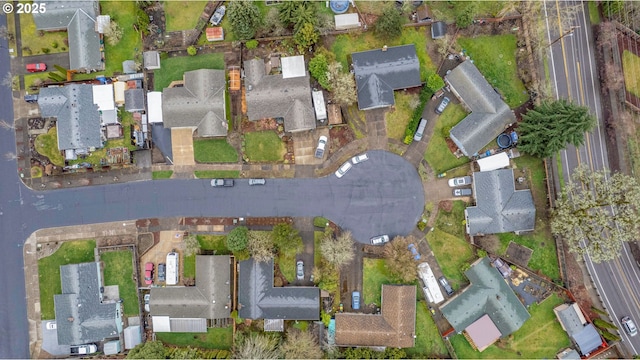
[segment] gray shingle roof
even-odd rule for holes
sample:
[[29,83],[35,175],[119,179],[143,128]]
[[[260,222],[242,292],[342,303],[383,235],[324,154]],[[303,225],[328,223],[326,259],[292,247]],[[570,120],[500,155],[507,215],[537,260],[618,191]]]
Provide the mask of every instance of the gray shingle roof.
[[196,260],[196,286],[190,287],[155,287],[151,288],[150,306],[151,314],[155,316],[168,316],[172,318],[188,318],[221,319],[230,317],[230,266],[231,261],[229,256],[225,255],[211,256],[197,255]]
[[602,344],[602,340],[596,329],[594,328],[593,324],[587,323],[580,309],[576,303],[571,304],[563,304],[556,307],[554,311],[560,322],[563,328],[576,344],[581,354],[586,355],[596,349]]
[[159,52],[157,51],[147,51],[143,53],[143,58],[144,68],[151,70],[158,69],[159,69],[161,64],[160,63]]
[[448,74],[445,79],[452,89],[472,113],[450,130],[450,137],[466,156],[472,156],[503,132],[505,128],[516,120],[515,116],[508,106],[495,91],[482,75],[471,61],[464,61]]
[[126,89],[125,92],[125,110],[129,112],[140,111],[145,110],[145,93],[144,89]]
[[224,70],[201,69],[184,73],[184,87],[164,88],[162,96],[162,105],[164,126],[168,128],[179,127],[197,127],[198,135],[203,137],[220,136],[226,136],[228,127],[225,110],[225,90],[226,84]]
[[319,320],[320,306],[320,296],[319,289],[315,287],[274,287],[274,265],[273,260],[266,262],[259,262],[249,259],[239,263],[238,315],[242,318],[255,319]]
[[364,110],[395,105],[393,90],[415,87],[421,85],[419,63],[414,45],[402,45],[404,46],[388,47],[385,52],[381,49],[352,53],[352,63],[356,81],[359,109]]
[[77,345],[101,341],[106,338],[117,336],[118,330],[116,322],[119,315],[117,309],[119,304],[115,303],[101,304],[100,288],[102,284],[100,272],[100,262],[86,263],[60,266],[62,290],[62,294],[54,295],[54,299],[58,340],[58,344],[71,345]]
[[512,169],[502,169],[491,171],[473,173],[473,183],[476,206],[466,207],[465,212],[467,233],[471,235],[527,231],[533,230],[535,225],[535,206],[530,190],[515,190],[515,183]]
[[284,79],[281,74],[273,75],[265,75],[265,65],[262,59],[253,59],[244,62],[247,110],[248,120],[257,120],[280,117],[284,119],[284,130],[290,132],[315,129],[315,115],[312,104],[311,90],[308,73],[304,76]]
[[95,30],[95,23],[98,12],[98,1],[44,1],[40,3],[46,4],[46,12],[35,14],[33,15],[37,30],[53,31],[54,30],[67,30],[69,42],[69,51],[70,69],[104,69],[104,64],[101,59],[100,44],[99,34]]
[[86,151],[91,147],[102,148],[100,121],[100,116],[97,105],[93,104],[93,96],[92,85],[86,84],[73,84],[62,87],[41,88],[38,103],[42,117],[55,117],[57,120],[58,150],[82,149]]
[[446,34],[447,28],[446,24],[442,21],[440,21],[432,23],[431,28],[431,33],[432,39],[438,39],[443,38]]
[[504,338],[519,329],[530,316],[526,309],[497,270],[490,265],[490,261],[487,256],[475,262],[465,274],[471,283],[467,288],[441,306],[442,313],[457,332],[461,332],[485,314],[489,316]]
[[572,337],[580,351],[584,356],[592,352],[602,345],[603,341],[600,336],[593,324],[589,323],[579,332],[573,335]]

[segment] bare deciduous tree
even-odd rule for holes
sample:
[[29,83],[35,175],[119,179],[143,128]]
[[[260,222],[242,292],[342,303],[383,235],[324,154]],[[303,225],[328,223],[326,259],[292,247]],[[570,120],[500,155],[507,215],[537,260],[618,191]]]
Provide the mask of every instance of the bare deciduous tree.
[[278,347],[279,343],[277,338],[268,334],[251,333],[251,334],[244,336],[238,336],[238,344],[234,353],[234,358],[239,359],[276,359],[280,358],[280,352]]
[[333,93],[333,100],[340,105],[349,105],[355,103],[357,99],[357,96],[355,84],[354,74],[342,72],[342,64],[335,62],[329,63],[327,77]]
[[390,273],[399,280],[405,282],[410,282],[414,280],[416,276],[416,269],[415,262],[411,253],[408,249],[408,245],[415,242],[416,239],[412,236],[404,237],[398,236],[384,246],[384,254],[386,261],[387,267]]
[[198,240],[196,236],[192,234],[188,235],[183,238],[184,248],[184,255],[187,256],[192,256],[200,253],[200,245]]
[[256,261],[260,262],[264,262],[274,258],[274,247],[275,249],[273,238],[270,232],[264,231],[248,231],[248,240],[247,249],[249,253]]
[[114,46],[118,44],[121,39],[123,35],[123,31],[121,27],[114,21],[110,21],[109,25],[105,30],[104,34],[107,39],[108,44],[112,46]]
[[330,233],[325,235],[320,244],[320,251],[323,257],[331,264],[337,268],[351,261],[354,257],[353,239],[349,231],[345,231],[334,239]]
[[287,331],[286,339],[280,347],[282,354],[285,359],[318,359],[322,358],[323,352],[310,331],[302,331],[295,329]]

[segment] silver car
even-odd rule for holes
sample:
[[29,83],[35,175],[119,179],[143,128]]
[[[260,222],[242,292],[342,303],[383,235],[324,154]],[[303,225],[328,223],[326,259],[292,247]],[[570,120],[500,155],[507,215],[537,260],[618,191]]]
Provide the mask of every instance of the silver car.
[[249,185],[264,185],[266,184],[266,180],[263,178],[251,178],[253,179],[249,179]]
[[296,274],[297,280],[304,280],[304,265],[303,261],[299,260],[301,261],[297,261],[296,266]]
[[347,161],[335,172],[336,177],[340,178],[344,176],[351,168],[352,166],[351,162]]
[[359,155],[358,155],[351,158],[351,161],[353,165],[355,165],[357,164],[365,161],[368,160],[368,157],[366,153],[364,153]]
[[636,335],[637,335],[638,331],[636,326],[634,322],[629,316],[624,316],[621,320],[622,325],[625,330],[628,334],[628,335],[632,337]]
[[371,244],[374,245],[384,244],[388,242],[390,240],[388,235],[379,235],[381,236],[377,236],[370,239]]

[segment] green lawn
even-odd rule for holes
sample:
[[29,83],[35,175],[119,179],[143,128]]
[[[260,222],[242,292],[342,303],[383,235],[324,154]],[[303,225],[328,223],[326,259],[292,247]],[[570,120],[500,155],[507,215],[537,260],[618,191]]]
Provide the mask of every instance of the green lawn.
[[463,335],[456,335],[451,338],[451,342],[458,358],[463,359],[481,358],[486,359],[511,359],[518,358],[537,359],[554,358],[558,350],[570,346],[570,342],[567,335],[557,320],[553,311],[554,307],[565,301],[554,294],[538,305],[534,304],[528,309],[531,315],[530,319],[517,331],[499,347],[495,344],[480,352],[473,350]]
[[387,272],[386,264],[384,259],[375,259],[363,258],[363,291],[361,303],[366,304],[374,303],[379,306],[381,305],[381,290],[383,284],[391,284],[395,283],[392,279],[391,275]]
[[141,34],[135,31],[132,25],[136,19],[136,1],[100,1],[101,14],[109,14],[112,20],[119,24],[123,31],[123,35],[120,41],[114,46],[110,45],[105,40],[105,72],[108,76],[112,75],[116,72],[122,72],[122,62],[126,60],[134,60],[137,54],[141,62],[142,46]]
[[[465,9],[469,2],[465,1],[429,1],[429,7],[435,19],[441,20],[450,23],[454,22],[457,14]],[[497,15],[506,3],[502,1],[476,1],[477,11],[475,17],[493,17]]]
[[37,94],[39,93],[39,89],[37,90],[33,90],[29,88],[38,80],[40,80],[45,81],[49,79],[49,72],[44,72],[46,73],[38,73],[28,74],[24,75],[25,89],[29,94]]
[[240,171],[234,170],[202,170],[198,171],[194,171],[195,176],[198,178],[238,178],[240,174]]
[[447,350],[433,319],[428,310],[424,301],[419,301],[416,305],[416,330],[415,347],[405,349],[407,355],[411,358],[419,358],[444,359],[449,357]]
[[322,257],[320,250],[320,242],[324,235],[324,233],[320,231],[314,231],[314,267],[319,266],[321,261]]
[[227,255],[231,254],[226,245],[226,235],[196,235],[201,248],[203,250],[215,251],[217,255]]
[[168,32],[191,29],[195,28],[199,18],[203,11],[207,2],[205,1],[164,1],[164,7],[166,22],[166,31]]
[[283,275],[289,283],[296,281],[296,257],[297,253],[294,250],[288,249],[284,251],[280,251],[276,260]]
[[381,48],[385,45],[390,46],[394,46],[412,44],[416,45],[416,51],[420,64],[421,81],[426,81],[427,75],[436,71],[436,67],[432,62],[426,51],[427,41],[427,37],[424,29],[406,27],[408,28],[404,28],[401,36],[391,41],[386,41],[376,37],[372,31],[358,34],[347,34],[337,36],[330,49],[336,56],[336,60],[342,64],[344,72],[349,70],[349,64],[347,60],[351,53]]
[[640,58],[628,50],[624,50],[622,58],[623,67],[623,71],[625,83],[626,90],[636,96],[640,97]]
[[238,154],[235,148],[234,148],[224,139],[194,139],[194,156],[196,161],[202,163],[212,162],[223,163],[230,163],[237,162],[238,158]]
[[49,158],[50,161],[55,165],[60,166],[64,166],[64,158],[58,149],[57,136],[57,127],[52,127],[46,134],[42,134],[37,137],[35,143],[35,148],[38,153]]
[[512,108],[518,107],[527,101],[529,97],[524,86],[517,73],[517,66],[515,57],[517,50],[517,40],[514,34],[506,34],[508,35],[486,36],[479,36],[475,38],[461,38],[457,40],[459,44],[474,61],[474,63],[489,83],[500,91],[506,103]]
[[152,177],[154,180],[161,179],[168,179],[172,177],[173,171],[171,170],[167,170],[163,171],[153,171],[152,176]]
[[94,261],[94,249],[96,246],[95,240],[87,240],[83,241],[64,242],[57,251],[51,255],[38,260],[39,283],[41,316],[42,319],[55,319],[54,301],[53,299],[55,294],[61,294],[60,266],[63,265],[88,262]]
[[154,87],[157,92],[169,86],[172,81],[182,80],[184,72],[200,69],[224,69],[224,53],[212,53],[210,54],[200,54],[193,56],[173,57],[161,60],[161,69],[154,71]]
[[233,328],[231,326],[223,328],[208,328],[206,333],[156,333],[157,340],[159,340],[168,345],[173,345],[181,347],[189,346],[206,349],[216,349],[227,350],[231,349],[233,338]]
[[189,256],[184,256],[183,259],[183,277],[186,278],[195,278],[196,266],[195,262],[196,254]]
[[123,251],[114,251],[102,253],[100,257],[104,264],[104,283],[106,286],[111,285],[118,285],[120,297],[124,300],[124,315],[131,316],[139,315],[139,310],[137,292],[137,285],[133,278],[133,256],[131,251],[125,250]]
[[592,25],[596,25],[600,24],[601,20],[600,15],[598,9],[598,5],[596,1],[588,1],[589,17]]
[[[24,13],[19,15],[20,21],[20,32],[23,49],[23,56],[40,55],[45,53],[44,49],[48,49],[49,54],[64,52],[68,51],[68,47],[64,42],[67,37],[67,31],[53,32],[41,32],[42,36],[39,36],[32,14],[26,14]],[[28,58],[25,58],[25,62],[29,62]],[[32,51],[28,51],[26,48],[30,49]]]
[[461,105],[450,103],[443,113],[437,118],[433,134],[430,140],[426,151],[424,157],[432,168],[437,173],[442,173],[466,163],[470,160],[466,157],[456,158],[447,146],[446,140],[449,136],[450,129],[468,115]]
[[261,131],[259,132],[251,132],[244,134],[245,150],[245,154],[251,162],[282,162],[286,151],[285,145],[279,137],[274,131]]
[[418,94],[408,94],[401,92],[397,92],[395,95],[395,109],[391,112],[387,112],[385,118],[386,122],[387,136],[399,141],[403,141],[407,125],[411,120],[414,108],[411,107],[412,104],[419,104]]

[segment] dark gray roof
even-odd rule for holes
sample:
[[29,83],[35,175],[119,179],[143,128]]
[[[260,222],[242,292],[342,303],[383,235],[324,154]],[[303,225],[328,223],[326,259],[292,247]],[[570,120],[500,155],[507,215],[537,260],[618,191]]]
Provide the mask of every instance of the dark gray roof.
[[273,260],[266,262],[259,262],[249,259],[239,263],[238,314],[241,318],[256,319],[315,320],[319,320],[320,306],[320,296],[319,289],[315,287],[274,287],[274,265]]
[[395,105],[393,90],[415,87],[421,85],[419,63],[414,44],[386,48],[386,50],[379,49],[352,53],[352,64],[355,75],[358,99],[358,106],[360,110],[370,109]]
[[181,127],[197,127],[198,135],[203,137],[220,136],[226,136],[228,128],[225,110],[225,90],[226,84],[224,70],[201,69],[184,73],[184,87],[165,88],[162,95],[163,125],[168,128]]
[[312,104],[311,90],[308,73],[304,76],[284,79],[281,74],[273,75],[266,75],[264,61],[260,59],[253,59],[244,62],[247,113],[249,120],[257,120],[280,117],[284,119],[284,129],[289,132],[315,129],[315,115]]
[[70,69],[103,69],[104,65],[100,49],[100,39],[99,35],[95,30],[95,23],[98,12],[98,1],[44,1],[40,3],[46,4],[46,12],[33,14],[34,21],[38,30],[52,31],[57,30],[67,30],[68,34]]
[[515,116],[508,106],[486,80],[471,61],[465,61],[453,69],[445,78],[452,90],[468,108],[472,113],[450,130],[450,137],[466,156],[471,156],[475,154],[504,131],[507,126],[516,121]]
[[437,21],[439,22],[434,22],[431,26],[431,33],[432,39],[438,39],[443,38],[446,34],[447,28],[446,23],[445,23],[441,21]]
[[87,263],[60,266],[62,290],[62,294],[54,295],[54,299],[58,340],[58,344],[75,345],[101,341],[106,338],[117,336],[118,332],[117,321],[119,321],[119,315],[117,309],[120,305],[116,303],[102,304],[101,299],[100,288],[102,284],[99,262]]
[[93,104],[93,94],[92,85],[86,84],[73,84],[60,87],[52,87],[42,88],[39,95],[38,106],[43,117],[55,117],[57,120],[58,150],[82,149],[86,151],[91,147],[102,148],[100,121],[100,116],[97,105]]
[[579,350],[582,355],[586,355],[592,352],[602,345],[603,342],[599,334],[593,324],[590,323],[583,327],[581,331],[573,335],[572,337],[576,344]]
[[196,286],[190,287],[155,287],[151,288],[150,306],[151,314],[155,316],[168,316],[172,318],[187,318],[220,319],[228,318],[230,314],[231,301],[230,296],[230,273],[231,261],[229,256],[225,255],[212,256],[198,255],[196,259]]
[[129,89],[125,90],[125,110],[129,112],[140,111],[145,110],[145,93],[144,89],[135,88],[137,89]]
[[515,190],[515,183],[512,169],[501,169],[492,171],[473,173],[473,187],[477,205],[466,207],[465,212],[467,233],[471,235],[529,231],[533,230],[535,225],[535,216],[536,210],[530,189],[522,190]]
[[520,328],[530,316],[526,309],[497,270],[491,266],[489,258],[485,257],[475,262],[465,274],[471,283],[467,288],[441,306],[442,313],[457,332],[461,332],[474,322],[487,313],[500,332],[502,337],[506,337]]

